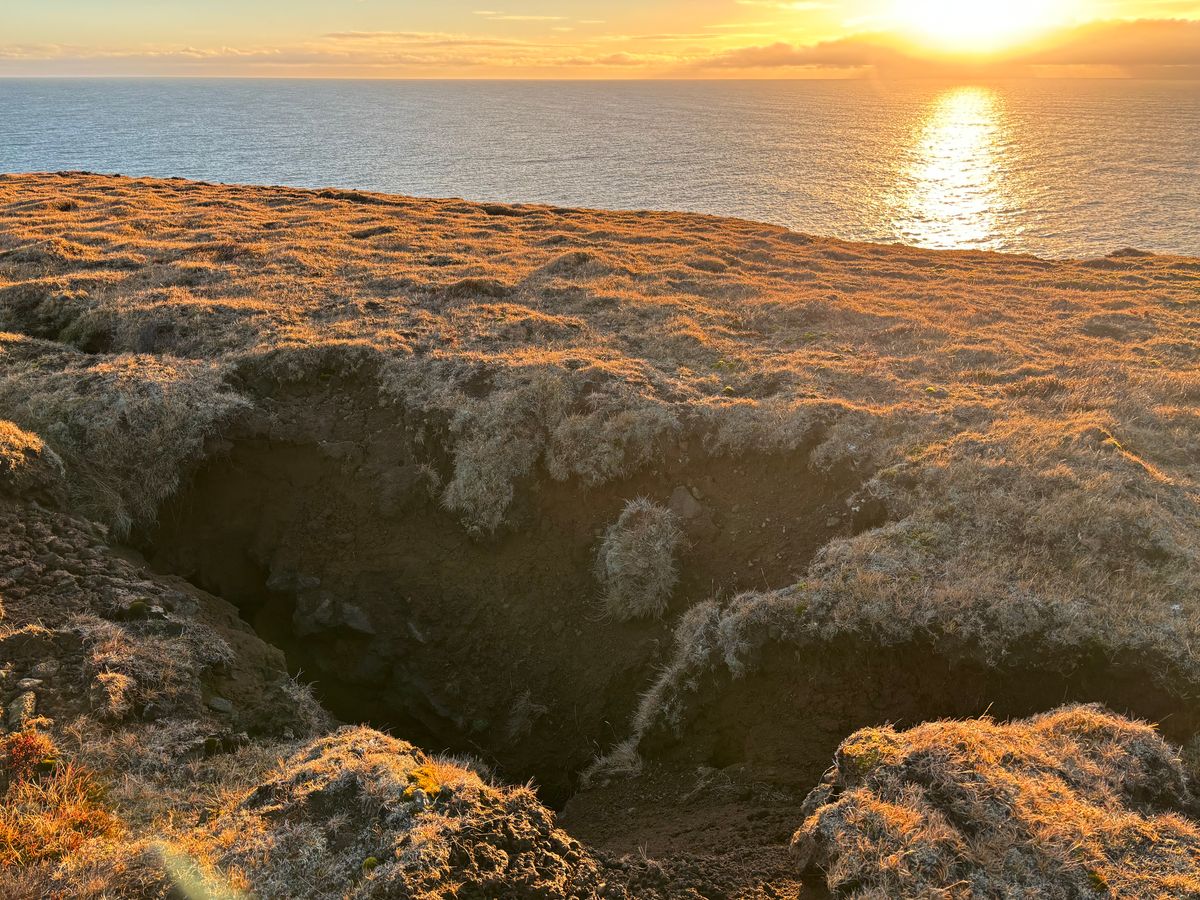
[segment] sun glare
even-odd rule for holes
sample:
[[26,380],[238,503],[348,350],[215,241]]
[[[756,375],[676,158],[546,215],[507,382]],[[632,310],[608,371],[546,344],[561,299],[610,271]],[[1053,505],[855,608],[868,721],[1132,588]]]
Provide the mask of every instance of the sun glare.
[[1010,48],[1060,24],[1065,20],[1068,0],[1009,0],[1003,3],[975,2],[971,0],[896,0],[894,11],[895,20],[900,29],[913,39],[933,49],[949,52],[972,54],[984,54]]

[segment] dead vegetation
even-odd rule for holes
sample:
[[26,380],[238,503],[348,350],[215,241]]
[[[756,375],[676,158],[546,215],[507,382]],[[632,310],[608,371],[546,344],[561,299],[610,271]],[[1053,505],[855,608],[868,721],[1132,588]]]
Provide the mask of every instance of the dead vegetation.
[[455,762],[429,757],[410,745],[367,728],[346,728],[305,746],[250,791],[220,809],[208,825],[188,835],[180,848],[205,869],[208,862],[231,886],[263,896],[437,897],[452,896],[564,897],[599,893],[598,868],[579,844],[554,826],[552,817],[528,787],[497,787],[486,782],[478,773]]
[[822,867],[832,890],[849,897],[933,896],[948,897],[1033,896],[1051,898],[1104,896],[1182,898],[1200,894],[1200,830],[1187,815],[1195,807],[1177,754],[1148,725],[1119,718],[1098,707],[1076,706],[1005,725],[989,719],[931,722],[900,732],[888,727],[865,729],[845,739],[827,776],[806,800],[792,847],[804,864]]
[[[58,342],[11,336],[3,342],[0,413],[37,434],[67,462],[76,506],[119,530],[149,518],[220,424],[253,408],[255,379],[316,380],[357,369],[384,402],[425,423],[425,438],[451,457],[440,500],[480,536],[508,527],[515,495],[542,476],[597,484],[654,467],[661,458],[811,448],[801,479],[875,475],[850,516],[879,527],[831,544],[809,575],[810,608],[828,610],[821,627],[891,642],[915,627],[1002,658],[1043,624],[1068,646],[1095,639],[1115,649],[1138,648],[1189,672],[1200,615],[1197,598],[1200,350],[1194,260],[1127,255],[1093,263],[848,245],[747,222],[662,213],[604,213],[525,206],[502,220],[459,201],[396,199],[366,204],[348,195],[72,176],[5,176],[0,182],[4,250],[29,249],[6,256],[0,274],[0,326]],[[78,207],[69,217],[57,210],[65,196]],[[722,261],[698,271],[687,259]]]
[[604,601],[607,614],[620,621],[648,617],[662,617],[678,579],[676,556],[685,538],[673,512],[643,497],[629,501],[616,522],[607,529],[598,551],[596,563],[597,577],[604,586]]
[[134,522],[152,520],[161,502],[175,490],[188,464],[198,458],[206,436],[239,405],[239,399],[223,385],[218,366],[202,362],[125,354],[98,358],[24,336],[0,333],[0,411],[46,439],[67,465],[73,505],[81,514],[110,525],[118,535],[125,535]]
[[120,824],[103,803],[104,789],[93,773],[75,763],[59,761],[57,749],[49,737],[35,730],[8,734],[0,745],[0,783],[3,787],[3,801],[0,805],[0,870],[36,866],[48,862],[57,862],[72,856],[88,841],[119,839],[122,833]]

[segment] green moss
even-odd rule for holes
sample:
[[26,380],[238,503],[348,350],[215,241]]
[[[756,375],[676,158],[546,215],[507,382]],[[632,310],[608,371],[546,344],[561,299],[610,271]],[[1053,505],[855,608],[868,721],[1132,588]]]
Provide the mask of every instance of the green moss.
[[409,784],[404,793],[405,799],[412,799],[418,790],[431,797],[438,795],[443,787],[433,767],[429,766],[418,766],[408,774]]
[[839,756],[852,767],[854,771],[861,775],[868,773],[893,756],[897,748],[895,737],[876,729],[866,729],[854,735],[843,744],[839,751]]

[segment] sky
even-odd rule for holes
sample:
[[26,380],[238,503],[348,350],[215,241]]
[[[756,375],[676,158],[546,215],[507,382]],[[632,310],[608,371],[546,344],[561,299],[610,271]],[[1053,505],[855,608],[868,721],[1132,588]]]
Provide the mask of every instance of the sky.
[[1200,77],[1200,0],[673,0],[184,0],[0,0],[0,76],[92,75],[437,78],[658,78],[849,77],[941,74],[963,70],[1023,74]]

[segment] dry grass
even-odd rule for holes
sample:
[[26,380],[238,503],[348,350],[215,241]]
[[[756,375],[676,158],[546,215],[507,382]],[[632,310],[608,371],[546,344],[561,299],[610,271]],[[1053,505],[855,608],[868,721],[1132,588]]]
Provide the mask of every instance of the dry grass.
[[0,491],[15,497],[35,496],[39,494],[55,497],[61,494],[64,480],[64,471],[61,459],[36,435],[21,429],[11,422],[0,419]]
[[607,529],[597,553],[596,574],[605,588],[604,601],[607,614],[619,621],[645,617],[660,618],[665,612],[678,578],[676,557],[684,539],[675,514],[645,498],[637,498],[627,503],[617,521]]
[[0,783],[3,787],[3,802],[0,806],[0,870],[63,860],[75,853],[89,840],[116,840],[123,833],[119,823],[103,803],[103,790],[93,773],[73,762],[58,760],[58,751],[51,739],[44,734],[30,731],[8,734],[0,744]]
[[664,213],[615,213],[523,207],[504,217],[466,203],[71,175],[0,178],[4,257],[0,272],[0,325],[56,341],[7,338],[0,377],[0,413],[35,431],[64,458],[77,503],[119,528],[149,516],[212,431],[273,382],[351,377],[427,427],[425,440],[453,457],[441,501],[480,535],[505,527],[516,491],[543,475],[598,484],[694,451],[724,455],[815,446],[798,479],[871,478],[867,493],[889,511],[885,527],[831,544],[805,580],[817,628],[894,642],[915,629],[1002,659],[1037,629],[1067,648],[1095,639],[1110,653],[1142,652],[1192,675],[1200,620],[1200,415],[1200,263],[1155,255],[1064,261],[847,244],[748,222]]
[[240,400],[223,386],[218,367],[210,364],[133,355],[94,357],[17,335],[0,333],[0,410],[50,443],[66,465],[75,509],[93,519],[108,523],[121,536],[136,522],[152,521],[162,500],[173,493],[188,463],[199,457],[205,438],[223,418],[239,407]]
[[844,741],[826,778],[804,803],[804,821],[792,844],[804,862],[824,869],[831,889],[850,897],[921,896],[957,897],[1028,896],[1051,898],[1110,896],[1169,898],[1200,895],[1200,829],[1180,814],[1192,803],[1178,756],[1149,726],[1119,718],[1096,706],[1066,708],[1026,720],[1001,725],[989,719],[927,723],[900,733],[888,727],[859,731]]
[[181,836],[175,846],[180,859],[190,859],[199,884],[216,876],[216,883],[262,896],[326,897],[567,896],[595,885],[595,867],[576,842],[554,827],[553,819],[527,787],[495,787],[455,761],[427,756],[406,743],[366,728],[345,728],[302,747],[250,791],[226,797],[210,824]]
[[[74,509],[122,533],[147,520],[230,423],[250,417],[269,435],[273,395],[293,384],[342,383],[409,422],[447,477],[427,481],[466,528],[483,537],[511,526],[515,499],[540,477],[593,485],[707,457],[798,451],[795,479],[866,483],[846,516],[885,509],[869,529],[831,541],[796,585],[691,607],[677,623],[674,647],[607,770],[637,771],[639,738],[657,725],[681,723],[706,672],[748,673],[772,641],[806,648],[849,634],[872,646],[919,639],[950,655],[1071,667],[1088,654],[1138,660],[1177,695],[1200,686],[1200,414],[1200,262],[1152,255],[1070,262],[847,244],[748,222],[663,213],[615,213],[523,207],[501,216],[469,203],[85,176],[0,176],[0,329],[0,444],[0,494],[30,498],[66,481]],[[117,816],[173,844],[88,842],[46,874],[51,894],[69,884],[78,895],[164,893],[172,884],[230,891],[429,895],[457,891],[462,872],[496,871],[550,897],[591,876],[591,860],[560,835],[527,790],[502,788],[365,729],[304,745],[260,743],[204,758],[217,734],[200,701],[210,671],[240,664],[205,628],[173,635],[96,618],[161,590],[105,561],[82,524],[0,504],[0,592],[19,618],[7,638],[78,652],[89,708],[56,710],[56,728],[81,734],[80,766],[127,776],[111,790]],[[955,891],[954,864],[1017,884],[1038,864],[1068,887],[1168,893],[1196,855],[1193,826],[1122,792],[1111,773],[1173,778],[1169,753],[1137,727],[1078,710],[1019,726],[935,724],[911,738],[883,732],[850,741],[847,759],[882,761],[827,806],[860,815],[838,838],[846,890],[870,890],[877,872]],[[919,739],[948,795],[967,784],[1029,812],[983,845],[945,817],[950,805],[886,762]],[[600,561],[623,599],[614,613],[662,608],[675,554],[669,528]],[[875,842],[920,835],[934,868],[902,848],[894,856],[854,843],[866,828]],[[530,869],[496,835],[517,824],[549,858]],[[286,687],[279,702],[298,709],[295,737],[325,727],[310,701]],[[36,811],[89,794],[73,789],[26,798]],[[1098,721],[1095,740],[1069,731],[1081,718]],[[808,509],[771,527],[803,527]],[[609,550],[637,530],[616,525]],[[1031,858],[1012,833],[1038,839]]]

